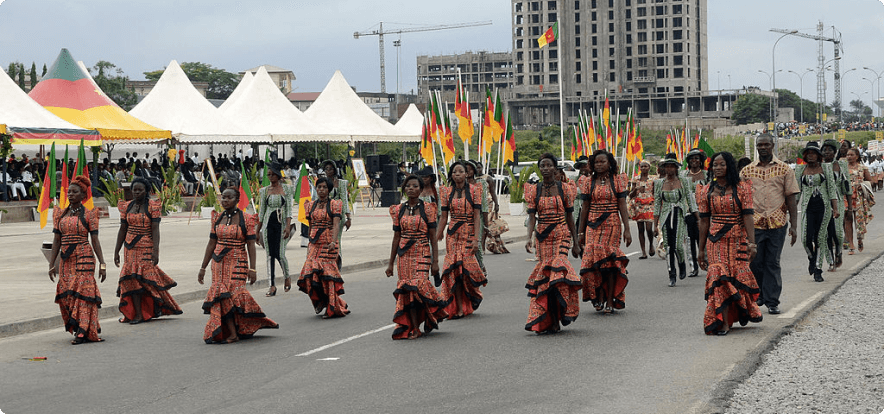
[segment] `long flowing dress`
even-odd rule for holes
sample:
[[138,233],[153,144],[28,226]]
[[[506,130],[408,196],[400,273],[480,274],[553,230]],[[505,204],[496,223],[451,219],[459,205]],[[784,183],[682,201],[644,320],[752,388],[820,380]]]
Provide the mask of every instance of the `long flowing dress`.
[[[803,175],[807,165],[798,165],[795,170],[796,179],[799,184],[800,192],[799,208],[800,212],[800,227],[801,240],[808,257],[810,267],[809,274],[822,273],[822,264],[824,255],[828,263],[834,263],[832,251],[826,247],[828,236],[828,225],[833,215],[831,200],[838,200],[838,190],[830,164],[821,163],[822,173],[809,175]],[[824,254],[819,253],[823,250]]]
[[96,210],[81,208],[78,215],[67,214],[67,209],[53,216],[53,232],[61,235],[60,253],[61,261],[58,277],[55,301],[59,306],[65,330],[75,335],[83,334],[87,341],[99,341],[100,328],[98,314],[102,301],[95,279],[95,259],[93,250],[89,242],[89,236],[98,237],[98,219]]
[[631,181],[632,188],[638,188],[635,197],[629,197],[627,201],[628,210],[631,220],[638,222],[653,222],[654,210],[654,193],[652,187],[653,181],[650,177],[645,181],[640,180],[640,178],[636,178]]
[[658,219],[663,247],[667,253],[670,278],[675,276],[676,261],[680,270],[685,270],[685,253],[684,242],[688,235],[688,229],[685,217],[697,211],[696,205],[690,189],[691,183],[689,178],[679,177],[680,188],[669,190],[664,190],[665,179],[657,179],[654,184],[654,201],[653,213]]
[[[157,266],[153,264],[152,255],[154,244],[152,236],[152,224],[160,222],[162,214],[160,200],[149,200],[145,212],[135,213],[136,204],[132,201],[121,201],[118,206],[122,223],[127,223],[128,227],[124,243],[124,259],[116,295],[120,298],[119,309],[126,320],[142,319],[147,320],[164,315],[176,315],[184,313],[168,291],[178,284]],[[130,299],[132,295],[140,295],[141,305],[141,315],[136,315],[134,305]]]
[[[306,259],[297,284],[300,290],[308,295],[317,314],[326,308],[326,316],[345,316],[350,313],[347,303],[341,297],[344,293],[343,282],[338,265],[339,242],[333,228],[333,219],[341,216],[343,203],[339,200],[329,199],[325,202],[315,201],[309,201],[305,203],[305,207],[310,229],[310,240]],[[334,242],[333,247],[329,249],[328,244]]]
[[[424,331],[429,332],[438,328],[438,324],[448,316],[444,309],[444,301],[429,279],[432,268],[432,252],[429,238],[428,231],[434,231],[437,226],[436,204],[420,201],[414,215],[406,214],[407,208],[402,204],[391,206],[389,212],[393,222],[393,230],[400,233],[400,240],[397,255],[398,283],[393,295],[396,300],[396,307],[393,320],[397,325],[392,335],[393,339],[407,339],[412,333],[420,334],[420,324],[424,323]],[[416,310],[418,326],[412,326],[410,314],[412,310]]]
[[289,185],[281,185],[284,194],[269,194],[269,187],[262,187],[259,191],[258,199],[260,203],[258,216],[262,225],[261,234],[267,261],[268,276],[272,286],[275,285],[275,271],[274,260],[278,261],[282,270],[285,279],[289,279],[290,275],[288,262],[285,253],[286,248],[291,236],[283,239],[285,220],[292,215],[292,204],[295,190]]
[[700,218],[710,218],[710,223],[706,246],[708,267],[705,289],[705,299],[707,303],[704,315],[704,325],[705,333],[711,335],[724,329],[724,309],[728,310],[730,323],[739,322],[742,327],[749,322],[762,322],[762,313],[756,302],[761,292],[749,265],[748,240],[743,221],[743,215],[753,215],[753,191],[750,181],[742,181],[737,185],[736,194],[721,195],[719,191],[709,192],[710,184],[697,186],[696,192]]
[[[441,294],[445,303],[445,311],[451,316],[460,314],[464,316],[471,314],[479,307],[483,298],[479,288],[487,284],[487,280],[480,267],[476,255],[471,251],[467,255],[467,250],[471,247],[475,239],[474,216],[474,211],[481,209],[481,199],[482,191],[480,185],[473,184],[457,198],[458,191],[453,191],[452,187],[444,186],[440,188],[441,211],[449,211],[449,217],[446,241],[446,253],[442,275]],[[457,309],[457,303],[455,296],[457,291],[463,292],[464,296],[461,309]]]
[[582,287],[582,282],[570,263],[568,257],[572,244],[572,236],[566,222],[566,215],[572,213],[574,199],[577,193],[576,186],[558,183],[558,195],[550,195],[542,194],[542,183],[524,185],[524,193],[527,206],[527,213],[536,213],[536,248],[539,253],[539,259],[526,284],[529,299],[529,312],[525,330],[542,332],[557,328],[559,323],[567,325],[576,320],[579,314],[579,291]]
[[278,324],[266,317],[262,310],[247,289],[246,284],[248,279],[249,261],[246,245],[248,240],[256,240],[255,230],[257,223],[257,217],[237,210],[240,222],[228,225],[223,213],[212,212],[212,218],[210,238],[215,239],[217,243],[211,261],[212,282],[202,307],[203,311],[210,316],[205,328],[203,338],[206,343],[219,342],[230,336],[226,321],[233,317],[237,337],[247,338],[253,335],[257,330],[267,328],[278,328]]
[[579,182],[581,200],[589,200],[590,204],[586,222],[584,250],[580,274],[583,285],[583,302],[591,301],[598,308],[598,299],[602,290],[603,273],[611,273],[615,274],[611,307],[615,309],[625,309],[625,288],[628,283],[627,268],[629,260],[620,249],[622,225],[619,213],[618,200],[627,196],[626,177],[622,175],[615,175],[610,179],[603,183],[590,177],[582,177]]
[[864,176],[864,172],[869,169],[860,163],[857,169],[849,169],[850,181],[853,192],[849,200],[849,204],[848,208],[854,212],[854,223],[856,231],[856,239],[864,239],[867,224],[874,218],[871,212],[871,202],[866,194],[867,190],[863,188]]
[[[846,205],[844,200],[849,200],[852,194],[848,169],[847,160],[834,160],[831,164],[838,163],[839,167],[839,171],[835,172],[833,167],[831,168],[833,173],[832,176],[835,182],[837,189],[836,194],[838,198],[837,207],[839,214],[837,218],[831,218],[827,227],[828,244],[827,249],[831,251],[832,257],[836,258],[841,256],[844,239],[844,224]],[[831,265],[836,263],[829,262]]]

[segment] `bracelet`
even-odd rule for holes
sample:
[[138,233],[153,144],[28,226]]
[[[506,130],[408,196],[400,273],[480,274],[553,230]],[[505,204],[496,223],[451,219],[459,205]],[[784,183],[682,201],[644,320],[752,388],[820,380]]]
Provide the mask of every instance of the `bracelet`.
[[757,248],[757,245],[754,243],[748,243],[748,247],[751,248]]
[[250,267],[249,271],[252,272],[256,272],[256,269],[251,269]]
[[106,265],[105,263],[101,263],[99,267],[100,270],[106,270]]

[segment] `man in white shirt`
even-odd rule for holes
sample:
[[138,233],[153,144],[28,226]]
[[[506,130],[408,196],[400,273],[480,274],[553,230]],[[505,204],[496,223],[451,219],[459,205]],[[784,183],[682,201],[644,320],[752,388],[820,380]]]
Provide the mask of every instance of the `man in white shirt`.
[[5,175],[7,185],[10,190],[11,188],[12,197],[15,198],[17,197],[20,202],[22,198],[22,195],[26,195],[26,188],[22,182],[13,182],[13,180],[7,171]]

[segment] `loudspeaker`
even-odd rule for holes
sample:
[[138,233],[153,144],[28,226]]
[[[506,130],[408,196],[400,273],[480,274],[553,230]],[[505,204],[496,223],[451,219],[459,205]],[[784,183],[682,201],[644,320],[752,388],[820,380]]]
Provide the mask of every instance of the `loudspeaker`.
[[365,159],[366,168],[369,175],[373,175],[380,171],[381,166],[379,158],[377,155],[367,155]]
[[382,166],[390,163],[390,156],[386,154],[379,154],[378,157],[379,161],[379,165]]
[[386,191],[392,190],[396,190],[397,186],[397,182],[398,166],[394,164],[386,164],[382,166],[381,184],[382,188]]
[[386,190],[382,192],[380,199],[381,203],[381,207],[389,207],[399,203],[401,199],[401,193],[398,191],[388,191]]

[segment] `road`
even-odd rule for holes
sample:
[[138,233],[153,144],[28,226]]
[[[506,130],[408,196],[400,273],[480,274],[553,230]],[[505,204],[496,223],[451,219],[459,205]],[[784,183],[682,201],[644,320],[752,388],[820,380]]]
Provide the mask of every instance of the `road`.
[[[294,291],[265,299],[262,290],[252,292],[268,316],[280,324],[280,330],[261,330],[254,338],[229,345],[205,345],[201,338],[207,316],[202,314],[199,301],[182,304],[185,314],[135,326],[119,324],[113,319],[101,320],[105,343],[70,346],[70,335],[56,329],[0,339],[0,409],[5,413],[65,412],[70,413],[104,412],[127,413],[160,412],[182,413],[287,412],[445,413],[460,412],[525,413],[541,411],[593,413],[610,411],[675,413],[706,412],[719,384],[745,361],[753,358],[815,298],[843,281],[864,255],[846,257],[846,268],[835,274],[826,273],[826,283],[816,283],[800,269],[806,269],[806,259],[800,246],[787,247],[783,255],[784,280],[782,316],[764,315],[764,322],[737,329],[725,337],[703,335],[704,277],[680,280],[675,288],[669,288],[665,264],[661,259],[638,260],[636,244],[626,250],[631,259],[625,311],[606,316],[585,305],[578,320],[556,335],[537,335],[524,331],[528,301],[524,284],[534,264],[520,244],[510,246],[511,255],[486,256],[490,284],[483,289],[485,300],[474,316],[441,323],[440,330],[414,341],[391,341],[395,280],[384,277],[382,268],[344,275],[346,296],[353,314],[342,319],[322,320],[313,314],[307,295]],[[873,223],[866,241],[866,257],[882,250],[881,225]],[[47,356],[45,363],[27,360]],[[114,304],[112,296],[107,298],[106,307]]]

